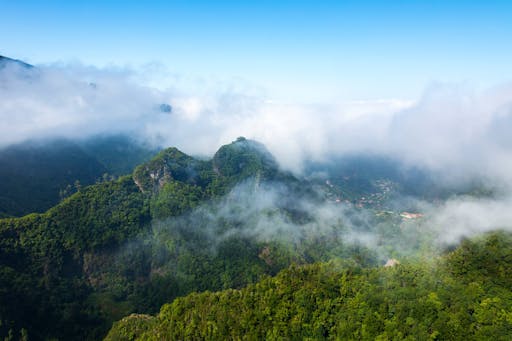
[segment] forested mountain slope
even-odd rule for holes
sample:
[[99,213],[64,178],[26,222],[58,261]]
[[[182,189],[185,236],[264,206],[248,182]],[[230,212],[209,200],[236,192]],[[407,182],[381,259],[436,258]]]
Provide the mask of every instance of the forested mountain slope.
[[90,297],[95,290],[93,283],[98,280],[94,276],[94,271],[109,254],[123,243],[136,235],[147,226],[150,220],[149,208],[144,197],[129,177],[124,177],[117,181],[92,186],[81,190],[44,214],[31,214],[24,217],[0,220],[0,306],[1,334],[6,335],[10,330],[19,331],[25,327],[31,339],[44,339],[50,337],[58,337],[64,339],[77,339],[87,333],[92,338],[99,338],[97,331],[106,328],[104,314]]
[[441,258],[425,262],[404,263],[390,267],[362,268],[339,260],[326,263],[292,267],[279,273],[276,277],[267,279],[243,289],[217,292],[194,293],[163,306],[158,316],[132,315],[116,323],[105,340],[252,339],[256,340],[299,339],[392,340],[508,340],[512,334],[512,235],[503,233],[494,233],[477,240],[463,242],[455,251]]
[[[231,287],[241,287],[275,272],[290,263],[286,256],[282,263],[265,261],[260,253],[265,246],[249,237],[235,236],[219,240],[214,251],[210,246],[211,238],[192,221],[208,225],[208,219],[200,213],[195,216],[183,215],[199,205],[208,205],[219,202],[237,183],[244,182],[251,188],[266,181],[295,178],[278,172],[275,161],[269,162],[270,155],[261,151],[262,146],[252,141],[240,139],[230,145],[224,146],[220,155],[209,161],[197,160],[173,148],[163,151],[152,160],[136,169],[132,177],[127,176],[82,188],[58,205],[44,213],[0,220],[0,331],[4,335],[26,331],[32,340],[53,337],[61,339],[98,339],[107,331],[112,321],[132,312],[154,312],[164,303],[178,296],[197,290],[218,290]],[[241,221],[223,221],[224,229]],[[228,169],[238,169],[233,174]]]
[[[241,138],[224,146],[209,160],[194,158],[174,148],[163,150],[150,160],[137,166],[131,175],[78,188],[76,192],[44,213],[35,213],[19,218],[0,219],[0,336],[17,338],[28,336],[30,340],[96,340],[104,337],[114,322],[133,313],[141,314],[122,321],[111,330],[110,339],[130,335],[168,338],[225,337],[285,338],[329,336],[347,338],[408,336],[391,333],[395,331],[421,337],[443,335],[446,323],[460,324],[460,330],[476,337],[488,330],[508,330],[510,235],[498,234],[484,242],[467,242],[443,261],[426,261],[439,251],[425,219],[405,220],[396,212],[363,209],[331,200],[331,193],[318,184],[282,171],[271,154],[258,142]],[[477,312],[477,305],[498,298],[500,320],[470,325],[464,318]],[[441,303],[438,320],[421,320],[415,308],[436,295]],[[381,268],[389,257],[401,259],[402,265],[392,269]],[[458,282],[477,285],[478,296],[465,292]],[[450,302],[447,294],[455,291],[460,295]],[[450,310],[453,304],[467,312]],[[150,317],[168,302],[157,317]],[[195,292],[208,292],[179,298]],[[191,319],[180,320],[182,313]],[[339,321],[354,321],[346,326]],[[239,319],[232,319],[235,310]],[[397,303],[407,296],[407,302]]]

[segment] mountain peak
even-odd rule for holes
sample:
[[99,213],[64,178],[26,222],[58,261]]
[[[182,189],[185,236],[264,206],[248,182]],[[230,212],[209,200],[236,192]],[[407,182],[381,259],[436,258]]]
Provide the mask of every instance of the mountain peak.
[[162,151],[150,161],[137,167],[134,172],[134,180],[138,187],[144,192],[158,192],[163,185],[171,180],[175,180],[183,182],[192,183],[196,183],[197,171],[198,166],[201,162],[173,147]]
[[134,181],[142,192],[158,193],[165,184],[172,181],[176,181],[193,185],[203,186],[211,181],[211,176],[219,177],[232,184],[251,177],[256,177],[260,179],[272,179],[278,172],[278,166],[276,161],[263,144],[243,137],[239,137],[231,143],[223,146],[217,151],[211,161],[204,161],[196,159],[175,148],[168,148],[162,151],[150,161],[137,167],[133,174]]
[[215,171],[224,176],[240,178],[244,178],[250,175],[254,175],[258,172],[262,171],[269,174],[277,172],[278,166],[274,157],[262,143],[242,137],[238,137],[235,141],[220,148],[214,156],[213,163]]

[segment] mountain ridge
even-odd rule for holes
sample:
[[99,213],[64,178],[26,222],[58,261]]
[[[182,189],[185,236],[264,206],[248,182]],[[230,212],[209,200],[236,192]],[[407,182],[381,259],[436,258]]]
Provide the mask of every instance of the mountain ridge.
[[34,66],[30,64],[24,62],[20,60],[14,59],[0,55],[0,70],[8,65],[15,65],[20,66],[27,69],[31,69],[35,67]]
[[80,141],[65,139],[30,140],[0,148],[0,176],[3,180],[0,184],[0,216],[22,216],[26,214],[37,212],[41,213],[56,205],[59,201],[75,192],[77,188],[131,173],[134,167],[142,162],[147,161],[154,152],[154,148],[147,147],[127,136],[98,136]]
[[[66,339],[97,339],[108,331],[111,322],[137,310],[152,312],[168,300],[194,290],[219,289],[225,287],[242,286],[282,267],[276,260],[264,260],[258,256],[268,244],[263,245],[248,238],[234,236],[218,242],[219,253],[213,253],[206,247],[197,250],[199,245],[208,245],[207,234],[201,228],[182,223],[190,219],[205,223],[201,215],[211,202],[222,202],[224,195],[240,181],[256,176],[257,172],[265,170],[248,162],[249,171],[242,177],[219,175],[214,172],[211,161],[197,160],[173,148],[168,148],[135,170],[133,175],[78,188],[77,192],[43,213],[34,213],[18,218],[0,219],[0,289],[0,335],[6,335],[11,330],[20,332],[24,327],[33,339],[44,339],[50,336]],[[134,180],[145,178],[151,184],[147,191],[141,191]],[[246,263],[253,269],[243,277],[238,270]],[[197,217],[186,215],[199,205],[204,206]],[[152,170],[165,169],[153,184]],[[146,294],[153,290],[160,293],[150,300]],[[239,221],[229,222],[236,228]],[[72,311],[67,311],[66,306],[74,307]],[[196,177],[196,172],[206,172]],[[232,156],[237,159],[236,149]],[[175,250],[175,244],[182,246]]]

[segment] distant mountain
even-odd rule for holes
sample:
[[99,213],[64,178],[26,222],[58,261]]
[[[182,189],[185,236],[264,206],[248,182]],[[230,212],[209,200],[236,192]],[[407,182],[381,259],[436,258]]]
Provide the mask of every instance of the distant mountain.
[[19,60],[13,59],[6,57],[0,55],[0,69],[1,69],[9,65],[16,65],[21,67],[24,68],[30,69],[34,67],[35,66],[31,65]]
[[56,140],[43,143],[29,142],[10,146],[0,150],[0,201],[0,212],[7,215],[18,216],[34,212],[43,212],[59,202],[61,191],[67,190],[72,192],[76,190],[75,185],[90,185],[107,172],[106,168],[93,157],[88,154],[76,144],[66,140]]
[[81,141],[73,141],[64,139],[37,141],[28,141],[0,149],[0,212],[0,216],[19,216],[34,212],[43,212],[58,203],[63,197],[68,196],[76,191],[78,186],[86,186],[104,180],[110,177],[130,174],[136,165],[149,159],[156,152],[155,148],[147,147],[126,136],[101,136]]
[[131,174],[136,166],[151,159],[160,149],[160,148],[146,144],[146,143],[122,134],[115,135],[103,135],[95,136],[76,142],[88,155],[93,157],[104,166],[109,174],[117,176]]
[[389,210],[415,210],[413,201],[405,201],[401,199],[408,197],[432,202],[446,199],[454,195],[492,196],[495,190],[477,181],[456,183],[443,180],[443,174],[436,173],[427,169],[409,166],[398,160],[393,158],[376,154],[349,154],[329,159],[324,162],[306,162],[305,177],[324,188],[332,201],[349,202],[362,207]]

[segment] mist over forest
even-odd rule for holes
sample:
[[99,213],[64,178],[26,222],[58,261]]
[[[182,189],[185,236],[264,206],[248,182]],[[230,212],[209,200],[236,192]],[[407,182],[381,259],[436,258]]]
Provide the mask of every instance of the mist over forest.
[[[512,88],[508,83],[479,91],[466,84],[430,84],[417,101],[375,100],[332,103],[289,103],[276,101],[262,91],[232,82],[204,83],[175,76],[175,86],[163,89],[147,83],[148,75],[126,68],[101,68],[77,64],[31,65],[3,57],[0,61],[0,251],[0,335],[8,339],[106,339],[115,340],[156,339],[292,338],[397,339],[487,339],[512,335],[510,265],[512,218],[512,145],[509,132],[512,120]],[[240,320],[232,313],[243,306]]]

